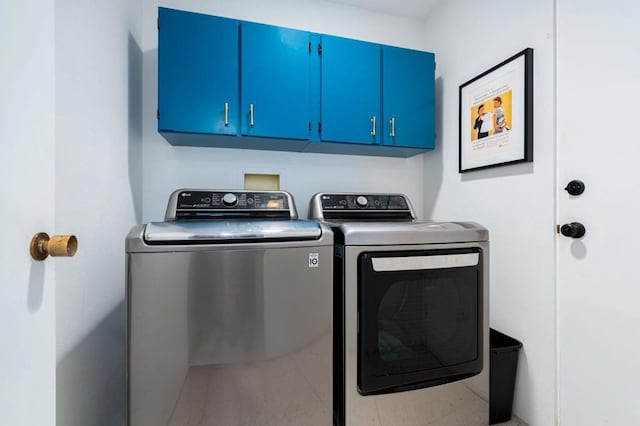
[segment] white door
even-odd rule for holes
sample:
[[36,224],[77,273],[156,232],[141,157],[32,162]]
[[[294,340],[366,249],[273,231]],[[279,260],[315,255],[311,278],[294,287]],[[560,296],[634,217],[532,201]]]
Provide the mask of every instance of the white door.
[[54,15],[53,0],[0,1],[0,127],[2,131],[0,138],[0,388],[0,425],[45,425],[55,425],[55,309],[54,264],[50,259],[44,262],[32,261],[28,249],[30,240],[35,233],[41,231],[52,233],[54,223],[54,72]]
[[[585,236],[579,240],[558,235],[559,347],[559,372],[560,424],[564,426],[615,425],[639,425],[640,419],[640,277],[638,268],[640,264],[640,136],[640,4],[633,0],[606,2],[595,0],[558,0],[558,115],[558,223],[582,222],[587,230]],[[586,188],[582,195],[571,197],[562,189],[572,178],[584,181]]]

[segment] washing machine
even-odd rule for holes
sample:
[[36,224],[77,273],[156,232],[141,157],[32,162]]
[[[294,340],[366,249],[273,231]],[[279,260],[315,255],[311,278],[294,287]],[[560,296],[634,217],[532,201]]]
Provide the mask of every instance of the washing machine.
[[326,425],[332,422],[332,289],[333,233],[329,226],[312,221],[299,219],[293,197],[285,191],[244,191],[181,189],[171,193],[164,221],[135,226],[126,238],[127,290],[127,424],[131,426],[192,425]]
[[335,425],[397,425],[472,426],[489,424],[489,242],[487,229],[474,222],[418,221],[409,199],[403,194],[318,193],[310,200],[309,217],[332,227],[334,234],[333,401]]

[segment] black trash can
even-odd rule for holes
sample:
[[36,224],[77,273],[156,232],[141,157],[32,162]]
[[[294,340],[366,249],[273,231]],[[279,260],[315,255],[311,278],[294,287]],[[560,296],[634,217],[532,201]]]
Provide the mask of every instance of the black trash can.
[[521,342],[494,329],[490,329],[490,424],[494,424],[509,421],[511,417],[519,350],[522,346]]

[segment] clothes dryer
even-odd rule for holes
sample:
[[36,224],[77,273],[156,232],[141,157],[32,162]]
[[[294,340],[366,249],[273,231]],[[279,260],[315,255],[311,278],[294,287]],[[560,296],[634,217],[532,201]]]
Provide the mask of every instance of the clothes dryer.
[[334,425],[362,425],[487,425],[489,421],[488,393],[489,385],[489,250],[488,230],[475,222],[419,222],[408,198],[400,194],[318,193],[310,201],[309,217],[334,229],[334,332],[333,337]]

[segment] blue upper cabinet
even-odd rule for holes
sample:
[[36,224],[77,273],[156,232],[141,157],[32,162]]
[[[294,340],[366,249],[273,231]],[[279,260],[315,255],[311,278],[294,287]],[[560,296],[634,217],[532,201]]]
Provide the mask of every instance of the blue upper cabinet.
[[321,40],[321,127],[320,137],[322,141],[367,144],[375,144],[380,142],[380,115],[381,95],[380,91],[381,45],[337,37],[322,35]]
[[242,22],[241,30],[241,119],[243,135],[305,140],[309,139],[310,101],[309,79],[310,47],[310,33],[302,31],[253,23]]
[[383,46],[382,50],[383,132],[382,140],[384,145],[433,149],[435,145],[435,130],[434,126],[435,108],[434,85],[434,55],[430,53],[387,46]]
[[[434,54],[349,39],[165,8],[160,7],[159,13],[158,92],[158,129],[169,142],[175,145],[204,146],[393,156],[409,156],[434,148]],[[235,135],[234,139],[218,135]]]
[[239,111],[238,21],[211,16],[163,8],[159,8],[158,98],[158,127],[159,131],[237,135]]

